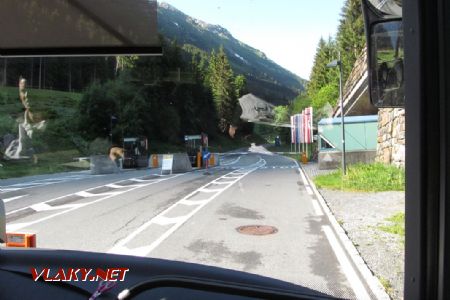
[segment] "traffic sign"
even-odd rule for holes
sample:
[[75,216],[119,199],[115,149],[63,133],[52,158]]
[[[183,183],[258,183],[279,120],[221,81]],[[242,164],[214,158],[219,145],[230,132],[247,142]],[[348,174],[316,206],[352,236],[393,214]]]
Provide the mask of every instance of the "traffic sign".
[[205,160],[209,160],[211,156],[211,153],[209,151],[205,151],[203,154],[203,159]]

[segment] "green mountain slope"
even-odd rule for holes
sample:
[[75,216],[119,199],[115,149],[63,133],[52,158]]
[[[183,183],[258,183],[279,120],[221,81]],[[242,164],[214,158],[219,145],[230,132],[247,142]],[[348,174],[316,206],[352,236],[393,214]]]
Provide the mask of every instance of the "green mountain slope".
[[211,25],[199,20],[193,18],[185,14],[167,3],[160,3],[158,9],[158,23],[159,31],[162,35],[171,40],[175,40],[185,49],[205,51],[209,53],[213,49],[218,49],[221,45],[223,46],[235,73],[245,75],[247,79],[247,83],[248,91],[274,104],[285,104],[303,90],[306,81],[267,58],[264,53],[247,45],[236,39],[223,27],[216,25]]

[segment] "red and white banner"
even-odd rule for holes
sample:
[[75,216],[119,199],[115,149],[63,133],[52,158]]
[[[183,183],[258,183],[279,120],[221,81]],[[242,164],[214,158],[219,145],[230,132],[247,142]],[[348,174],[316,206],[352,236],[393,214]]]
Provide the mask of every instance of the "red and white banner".
[[290,117],[291,133],[291,144],[304,143],[313,143],[313,120],[312,111],[313,113],[312,107],[308,107],[302,111],[302,114],[297,114]]
[[303,114],[298,114],[297,125],[298,123],[298,130],[297,128],[298,134],[298,139],[299,143],[304,143],[304,133],[302,129],[303,127],[304,122],[303,121]]
[[303,125],[304,143],[308,144],[313,143],[313,111],[312,107],[308,107],[307,109],[306,107],[303,113]]

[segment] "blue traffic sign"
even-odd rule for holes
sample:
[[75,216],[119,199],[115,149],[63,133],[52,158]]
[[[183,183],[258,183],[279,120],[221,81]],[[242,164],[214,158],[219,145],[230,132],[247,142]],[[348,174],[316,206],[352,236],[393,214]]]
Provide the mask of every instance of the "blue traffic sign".
[[205,160],[209,160],[211,156],[211,153],[209,152],[203,152],[203,159]]

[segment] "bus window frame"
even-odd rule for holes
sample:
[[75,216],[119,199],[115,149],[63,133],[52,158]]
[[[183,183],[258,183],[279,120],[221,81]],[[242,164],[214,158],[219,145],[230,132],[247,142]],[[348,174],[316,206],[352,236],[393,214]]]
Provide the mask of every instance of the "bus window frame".
[[450,159],[447,148],[450,123],[444,118],[450,111],[445,99],[450,93],[446,92],[447,87],[444,81],[450,74],[444,63],[445,52],[441,45],[445,30],[443,21],[446,14],[442,9],[444,0],[417,0],[404,2],[403,11],[403,21],[405,49],[405,76],[406,156],[406,181],[405,202],[406,222],[404,299],[437,299],[442,300],[450,298],[450,290],[445,288],[449,283],[449,258],[448,249],[450,225],[446,215],[450,216],[447,200],[447,190],[450,185],[446,176]]

